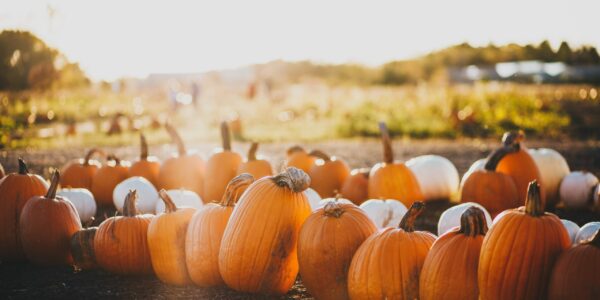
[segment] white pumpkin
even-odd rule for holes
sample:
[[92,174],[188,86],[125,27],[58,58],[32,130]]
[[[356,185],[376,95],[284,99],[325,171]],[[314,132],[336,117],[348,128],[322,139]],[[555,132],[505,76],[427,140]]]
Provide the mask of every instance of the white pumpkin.
[[598,230],[600,230],[600,222],[590,222],[581,227],[575,239],[575,244],[578,244],[584,241],[586,241],[593,237]]
[[473,163],[469,168],[463,175],[462,179],[461,180],[460,187],[462,190],[462,186],[468,177],[474,172],[478,170],[482,170],[485,169],[485,165],[487,162],[487,158],[481,158]]
[[562,222],[567,231],[568,232],[571,239],[571,243],[574,244],[576,240],[576,237],[580,229],[580,227],[575,223],[569,220],[563,219],[561,219]]
[[78,213],[82,223],[84,224],[92,220],[95,215],[97,210],[97,206],[94,198],[91,192],[84,188],[64,188],[57,192],[57,195],[61,196],[69,200],[74,206]]
[[364,202],[359,206],[371,219],[376,225],[380,229],[387,227],[397,227],[401,220],[408,210],[400,201],[392,199],[383,200],[377,199],[371,199]]
[[[189,190],[181,189],[173,189],[166,191],[177,208],[189,207],[194,208],[198,210],[203,206],[203,202],[201,198],[194,192]],[[160,200],[156,202],[155,210],[155,214],[157,215],[165,211],[165,206],[164,201]]]
[[138,199],[136,203],[139,212],[145,214],[153,214],[156,208],[156,204],[159,198],[156,188],[145,178],[137,176],[135,177],[131,177],[123,181],[116,186],[113,192],[113,202],[118,211],[121,212],[123,207],[125,198],[130,190],[137,190]]
[[[319,201],[318,206],[317,208],[321,208],[325,206],[327,203],[336,201],[336,199],[337,198],[326,198]],[[347,199],[343,198],[338,198],[337,200],[339,203],[346,204],[350,204],[355,205],[353,202]]]
[[492,219],[490,214],[484,207],[477,203],[471,202],[467,202],[449,208],[442,213],[438,222],[438,236],[440,236],[447,232],[451,229],[455,227],[459,227],[461,224],[461,218],[463,213],[469,208],[473,206],[480,208],[484,212],[488,229],[492,224]]
[[533,158],[540,172],[542,182],[543,182],[542,188],[546,189],[546,194],[549,202],[554,204],[558,203],[560,199],[559,190],[562,179],[570,173],[570,169],[564,157],[558,152],[552,149],[544,148],[537,149],[529,149],[528,152]]
[[418,182],[425,199],[429,200],[436,199],[449,199],[455,195],[458,191],[460,178],[457,169],[451,161],[444,157],[436,155],[422,155],[406,161],[406,165],[414,174]]
[[319,203],[322,199],[318,193],[313,189],[311,188],[307,188],[304,192],[307,197],[308,200],[311,207],[312,211],[314,211],[319,208]]
[[564,177],[560,185],[560,197],[566,207],[573,208],[583,208],[592,202],[594,198],[592,194],[599,181],[597,177],[590,172],[582,171],[575,171]]

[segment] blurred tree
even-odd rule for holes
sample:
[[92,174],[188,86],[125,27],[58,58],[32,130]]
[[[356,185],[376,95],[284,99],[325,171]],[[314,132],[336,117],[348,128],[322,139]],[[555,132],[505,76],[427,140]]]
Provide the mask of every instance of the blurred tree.
[[572,55],[573,55],[572,51],[570,47],[566,41],[561,42],[561,43],[557,52],[557,60],[567,63],[571,63],[572,61]]
[[541,61],[548,62],[556,61],[556,57],[555,53],[551,47],[549,41],[545,40],[538,46],[536,58]]

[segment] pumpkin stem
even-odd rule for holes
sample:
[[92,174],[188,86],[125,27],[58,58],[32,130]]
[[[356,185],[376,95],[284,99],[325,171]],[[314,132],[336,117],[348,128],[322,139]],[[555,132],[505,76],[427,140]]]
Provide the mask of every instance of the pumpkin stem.
[[535,217],[540,216],[544,214],[544,206],[541,199],[540,194],[540,187],[536,180],[534,180],[529,183],[527,193],[527,197],[525,203],[525,212],[529,215]]
[[137,215],[138,214],[136,204],[138,197],[137,190],[133,189],[135,190],[130,190],[126,197],[124,201],[123,211],[123,215],[127,217],[132,217]]
[[22,158],[18,158],[19,171],[19,175],[27,175],[29,172],[28,168],[25,162]]
[[385,122],[379,122],[379,129],[380,129],[383,146],[384,160],[385,163],[393,163],[394,159],[392,147],[391,142],[391,140],[387,126]]
[[313,150],[308,154],[311,156],[313,156],[323,160],[326,161],[326,162],[331,160],[331,157],[324,152],[320,150]]
[[296,145],[287,149],[286,153],[288,156],[296,152],[306,152],[305,149],[298,145]]
[[220,204],[223,206],[233,206],[237,198],[239,190],[243,187],[247,186],[254,182],[254,177],[250,174],[246,173],[242,173],[231,180],[228,184],[225,191]]
[[54,199],[56,198],[56,194],[60,179],[60,174],[58,170],[59,169],[55,169],[52,176],[50,186],[45,197],[47,199]]
[[187,154],[187,152],[183,140],[177,131],[170,123],[166,123],[165,126],[166,129],[171,138],[172,142],[176,144],[178,149],[179,156],[183,156]]
[[221,124],[221,135],[222,141],[223,151],[231,151],[231,139],[229,127],[228,123],[224,120]]
[[252,161],[256,160],[256,155],[259,144],[256,142],[252,142],[250,149],[249,149],[247,157],[248,161]]
[[90,163],[91,158],[96,154],[98,154],[104,156],[106,156],[105,155],[104,151],[98,148],[91,148],[86,154],[84,158],[84,162],[83,164],[84,166],[88,166]]
[[344,209],[343,209],[341,204],[336,201],[331,201],[333,202],[329,202],[324,206],[323,211],[323,213],[327,216],[338,218],[344,213]]
[[518,130],[520,131],[512,131],[504,133],[502,140],[503,145],[507,146],[512,145],[516,145],[517,149],[517,151],[520,147],[520,143],[524,140],[525,136],[523,130]]
[[479,208],[474,206],[470,206],[461,216],[461,224],[459,232],[469,236],[485,235],[487,233],[488,229],[484,212]]
[[147,160],[148,156],[148,146],[147,141],[144,134],[142,133],[140,133],[140,150],[141,148],[140,155],[140,160],[143,161]]
[[519,149],[519,144],[511,144],[507,145],[504,145],[499,148],[495,150],[488,156],[487,161],[484,167],[485,170],[490,171],[495,171],[500,161],[507,155],[511,153],[517,152]]
[[161,199],[165,204],[165,213],[171,213],[177,211],[177,208],[175,204],[172,199],[164,189],[161,189],[159,192],[159,196]]
[[287,167],[284,171],[277,175],[270,178],[275,182],[275,184],[281,187],[287,187],[296,193],[300,193],[307,189],[310,185],[311,178],[303,171],[297,168],[293,167]]
[[404,230],[406,232],[413,232],[414,230],[414,223],[417,217],[422,213],[425,208],[425,204],[424,202],[416,201],[418,202],[414,202],[408,211],[404,216],[401,221],[399,225],[399,228]]

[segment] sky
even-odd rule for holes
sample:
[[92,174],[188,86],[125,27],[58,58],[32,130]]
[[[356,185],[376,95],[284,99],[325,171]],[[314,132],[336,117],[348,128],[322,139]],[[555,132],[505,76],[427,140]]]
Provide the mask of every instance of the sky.
[[87,74],[94,79],[112,80],[124,76],[144,77],[151,73],[185,73],[230,68],[280,59],[289,60],[309,60],[328,63],[343,63],[348,62],[376,65],[392,60],[411,58],[458,43],[468,42],[474,45],[517,43],[538,43],[547,38],[556,48],[563,39],[575,46],[585,44],[600,47],[600,34],[597,20],[600,2],[591,0],[545,1],[530,0],[476,1],[459,0],[381,1],[321,0],[288,1],[282,0],[222,1],[141,1],[113,0],[94,1],[80,0],[0,0],[0,29],[21,29],[31,31],[51,46],[60,50],[72,61],[78,62]]

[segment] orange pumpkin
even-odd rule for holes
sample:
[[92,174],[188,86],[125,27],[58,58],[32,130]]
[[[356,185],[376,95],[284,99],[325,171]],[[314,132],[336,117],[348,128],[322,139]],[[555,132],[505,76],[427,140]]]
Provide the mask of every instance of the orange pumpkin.
[[349,177],[347,177],[342,186],[340,192],[343,198],[351,200],[354,204],[359,205],[368,199],[368,181],[370,169],[366,168],[352,170]]
[[224,232],[219,253],[219,269],[224,281],[229,287],[239,291],[275,295],[283,295],[290,289],[294,282],[298,271],[297,250],[298,233],[302,224],[311,213],[311,209],[306,196],[303,192],[310,185],[310,179],[306,173],[294,167],[290,167],[280,174],[272,177],[265,177],[253,183],[242,196],[233,212]]
[[290,147],[287,151],[286,155],[287,155],[286,161],[284,163],[284,169],[288,167],[295,167],[302,170],[308,174],[317,159],[316,157],[312,156],[307,152],[300,146],[296,145],[297,146]]
[[384,162],[375,164],[372,168],[369,175],[368,192],[370,199],[393,199],[401,201],[406,207],[410,207],[414,201],[422,201],[424,198],[417,180],[411,170],[402,162],[394,161],[393,153],[390,136],[386,125],[382,121],[379,125],[382,136],[384,155]]
[[72,161],[65,165],[62,169],[61,174],[62,174],[60,183],[63,188],[71,187],[72,188],[84,188],[90,190],[92,186],[92,181],[95,174],[101,166],[99,162],[90,158],[97,154],[103,157],[106,156],[102,150],[94,148],[88,151],[84,158]]
[[486,208],[493,218],[506,209],[515,208],[520,206],[519,195],[514,180],[509,176],[502,173],[496,172],[496,167],[499,161],[503,159],[508,154],[518,150],[513,146],[503,146],[490,154],[483,170],[475,170],[463,183],[461,194],[461,203],[473,202],[478,203]]
[[145,136],[141,132],[140,137],[140,145],[141,149],[140,156],[140,160],[132,164],[129,170],[130,176],[138,176],[143,177],[147,179],[156,187],[158,187],[158,180],[160,169],[160,163],[156,157],[148,157],[148,147]]
[[311,168],[308,174],[311,178],[311,188],[315,190],[322,198],[329,198],[334,197],[341,189],[343,184],[348,176],[350,176],[350,169],[344,161],[336,158],[335,156],[331,157],[319,150],[313,150],[310,154],[311,156],[319,158]]
[[129,177],[129,162],[122,161],[114,155],[111,154],[107,156],[107,163],[99,169],[93,177],[91,191],[99,207],[100,206],[113,206],[113,190],[118,184]]
[[192,218],[188,227],[185,244],[186,256],[186,263],[191,280],[197,285],[205,287],[215,286],[225,284],[219,271],[219,251],[223,234],[234,208],[235,202],[242,190],[255,180],[250,174],[241,174],[232,179],[228,185],[225,194],[219,203],[210,203],[206,205],[200,210],[196,212]]
[[484,212],[473,205],[461,215],[461,226],[452,230],[441,236],[435,241],[428,254],[421,271],[419,287],[419,299],[470,299],[477,300],[479,295],[477,281],[477,271],[481,247],[485,235],[488,229]]
[[164,189],[159,192],[159,196],[165,204],[165,213],[156,216],[151,222],[148,228],[147,239],[153,268],[158,278],[163,281],[170,284],[183,286],[191,282],[186,265],[185,255],[185,234],[187,230],[189,222],[196,209],[194,208],[178,208]]
[[34,196],[43,196],[47,191],[47,185],[43,178],[37,175],[28,173],[27,165],[21,158],[18,159],[19,169],[18,173],[10,173],[0,180],[0,261],[16,261],[23,260],[25,256],[22,248],[18,224],[22,209],[27,202]]
[[117,216],[109,218],[102,222],[99,226],[94,239],[94,250],[98,265],[105,270],[114,273],[124,275],[140,275],[153,274],[153,270],[149,250],[147,239],[147,234],[149,225],[154,216],[149,214],[139,215],[136,208],[137,192],[133,189],[126,197],[123,210],[123,216]]
[[348,271],[353,255],[361,244],[371,235],[377,231],[377,227],[361,209],[352,204],[344,204],[333,200],[310,215],[301,227],[298,243],[298,253],[299,271],[304,285],[312,296],[318,299],[348,299],[347,281]]
[[258,147],[258,143],[253,142],[248,152],[247,161],[241,164],[238,169],[237,174],[247,173],[253,176],[254,178],[259,179],[266,176],[271,176],[273,173],[271,165],[267,160],[263,159],[257,159],[256,154]]
[[506,211],[497,216],[494,223],[483,242],[478,270],[478,282],[481,299],[546,299],[551,270],[559,255],[570,246],[570,238],[560,219],[552,214],[544,212],[544,207],[540,197],[540,188],[536,181],[532,181],[529,186],[526,206]]
[[158,187],[168,190],[173,189],[185,189],[193,191],[201,197],[204,197],[204,183],[205,165],[203,159],[197,154],[188,153],[182,139],[174,127],[167,123],[165,126],[173,141],[178,146],[178,154],[164,161],[160,168],[158,182]]
[[205,199],[221,199],[225,191],[225,189],[229,181],[236,176],[238,169],[242,163],[242,157],[237,153],[231,151],[231,138],[227,122],[222,122],[221,124],[222,150],[213,154],[207,162],[206,173],[206,177],[204,183]]
[[71,237],[70,242],[70,248],[75,268],[84,270],[95,269],[97,266],[94,249],[94,240],[98,227],[88,227],[77,232]]
[[419,299],[419,278],[421,270],[429,250],[436,238],[433,234],[422,231],[414,231],[414,222],[417,216],[426,208],[424,202],[415,202],[403,218],[398,228],[388,227],[369,237],[357,250],[352,260],[348,273],[348,292],[351,299]]
[[[508,175],[514,180],[519,196],[519,205],[523,205],[527,196],[527,192],[528,186],[531,181],[536,180],[538,184],[543,185],[541,178],[540,172],[534,160],[523,143],[524,137],[524,133],[521,131],[517,132],[508,132],[504,134],[502,142],[504,146],[512,146],[519,150],[507,154],[500,160],[496,168],[496,172]],[[545,189],[541,189],[541,199],[545,207],[546,200],[545,193]]]
[[554,266],[550,283],[549,294],[549,299],[553,300],[568,299],[598,299],[600,296],[600,266],[600,231],[597,231],[594,237],[588,241],[580,244],[562,253]]
[[60,180],[59,172],[55,169],[52,179],[51,184],[45,196],[35,196],[26,203],[22,210],[19,222],[19,228],[23,250],[28,260],[36,264],[43,265],[69,265],[73,262],[70,250],[70,240],[73,234],[82,229],[79,216],[73,204],[67,199],[60,196],[56,196],[56,191]]

